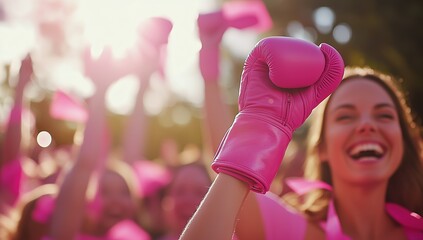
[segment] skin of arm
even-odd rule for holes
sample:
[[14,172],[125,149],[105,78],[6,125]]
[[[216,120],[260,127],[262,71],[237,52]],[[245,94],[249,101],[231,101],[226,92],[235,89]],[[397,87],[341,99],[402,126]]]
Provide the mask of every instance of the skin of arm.
[[254,193],[250,192],[246,198],[242,207],[238,215],[239,220],[236,226],[236,235],[238,239],[245,240],[252,240],[265,239],[265,231],[263,223],[262,215],[260,211],[260,208]]
[[18,80],[14,93],[14,98],[13,105],[10,111],[8,121],[5,129],[4,136],[0,149],[0,199],[4,200],[0,202],[0,213],[7,210],[3,207],[7,208],[16,204],[20,197],[22,185],[24,184],[25,180],[22,167],[22,158],[26,156],[27,145],[23,137],[23,121],[22,117],[25,100],[24,92],[25,88],[30,81],[33,73],[32,61],[30,55],[27,55],[21,62],[21,66],[19,71]]
[[15,90],[14,103],[10,115],[8,125],[5,132],[5,139],[3,145],[2,152],[3,156],[2,158],[4,162],[1,163],[0,166],[2,166],[8,162],[12,161],[17,160],[21,152],[22,130],[22,110],[24,99],[24,90],[31,78],[33,72],[32,65],[32,61],[29,55],[21,61],[21,67],[19,73],[19,78],[18,83]]
[[[160,67],[160,62],[165,55],[162,50],[164,50],[167,45],[169,35],[173,25],[168,19],[160,18],[152,18],[140,28],[138,44],[137,50],[126,60],[125,66],[137,76],[140,82],[140,86],[137,95],[133,112],[130,117],[127,125],[125,129],[123,143],[125,161],[131,163],[144,157],[143,149],[145,141],[147,118],[144,111],[143,100],[145,92],[149,84],[149,81],[153,73],[157,71]],[[156,29],[153,31],[150,29]]]
[[143,148],[145,140],[145,133],[147,121],[148,120],[146,116],[144,111],[143,100],[144,94],[147,86],[145,86],[148,81],[145,79],[140,79],[141,85],[139,89],[136,97],[134,109],[131,115],[128,120],[127,125],[125,129],[123,144],[124,148],[124,159],[130,164],[137,160],[144,158]]
[[89,99],[88,110],[88,119],[86,123],[84,134],[84,139],[75,163],[63,181],[58,195],[56,201],[56,206],[52,218],[52,223],[50,235],[54,239],[72,240],[79,233],[86,209],[86,192],[92,175],[99,167],[103,165],[101,161],[105,157],[106,146],[103,138],[106,127],[106,112],[105,99],[106,91],[112,82],[124,75],[116,69],[111,53],[111,49],[105,48],[99,59],[93,60],[86,50],[84,57],[87,77],[88,75],[96,85],[96,93]]
[[212,240],[219,239],[223,240],[232,238],[238,213],[243,203],[249,192],[249,188],[247,184],[225,174],[221,173],[217,175],[217,176],[211,187],[194,215],[187,225],[180,238],[180,240],[192,240],[197,239]]
[[206,134],[209,138],[210,146],[213,153],[217,151],[219,145],[225,133],[230,126],[232,121],[230,108],[223,100],[221,90],[218,81],[204,81],[205,87],[204,93],[205,97],[204,105],[205,119],[204,126]]
[[96,168],[97,164],[103,153],[101,152],[102,148],[97,145],[102,142],[102,133],[105,127],[105,122],[104,115],[105,111],[104,106],[104,92],[99,91],[90,99],[89,108],[89,116],[86,125],[83,143],[76,161],[69,173],[65,177],[56,200],[56,206],[52,216],[51,237],[54,239],[74,239],[80,229],[86,208],[86,193],[90,179]]

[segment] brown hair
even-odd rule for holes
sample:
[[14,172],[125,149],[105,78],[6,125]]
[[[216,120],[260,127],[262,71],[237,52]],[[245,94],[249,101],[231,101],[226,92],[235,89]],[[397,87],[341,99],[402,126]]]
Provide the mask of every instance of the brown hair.
[[[417,124],[398,80],[369,68],[347,67],[344,76],[342,83],[359,78],[365,78],[375,82],[381,86],[390,96],[394,103],[399,116],[399,123],[402,130],[402,135],[404,148],[404,152],[400,166],[389,180],[386,198],[386,202],[393,202],[403,206],[408,209],[419,214],[423,214],[423,142],[420,134],[420,130]],[[326,161],[320,161],[318,154],[319,150],[323,145],[324,141],[326,109],[331,100],[331,96],[314,111],[310,120],[312,126],[309,133],[307,155],[305,163],[305,178],[312,180],[320,180],[332,185],[331,174],[331,169]],[[286,197],[287,202],[306,214],[310,218],[316,220],[322,220],[326,218],[327,208],[329,201],[331,197],[331,193],[325,190],[315,190],[302,197],[291,194]]]

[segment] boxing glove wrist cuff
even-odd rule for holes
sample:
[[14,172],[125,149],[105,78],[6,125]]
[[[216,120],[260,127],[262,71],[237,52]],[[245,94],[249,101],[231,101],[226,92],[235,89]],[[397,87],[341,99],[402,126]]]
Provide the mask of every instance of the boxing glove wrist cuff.
[[216,154],[215,159],[212,165],[213,170],[218,173],[222,172],[249,184],[251,190],[256,192],[263,193],[267,192],[278,170],[286,149],[292,137],[292,133],[290,129],[270,119],[246,113],[239,113],[236,118],[233,124],[226,134]]

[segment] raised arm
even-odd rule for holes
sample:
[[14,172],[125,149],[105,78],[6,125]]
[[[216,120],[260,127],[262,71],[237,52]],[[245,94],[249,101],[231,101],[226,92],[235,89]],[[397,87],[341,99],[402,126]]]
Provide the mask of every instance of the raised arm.
[[209,138],[204,140],[210,144],[211,150],[214,153],[217,149],[221,139],[231,123],[233,116],[227,103],[223,102],[223,95],[219,81],[221,76],[220,73],[220,61],[221,41],[225,31],[230,27],[223,15],[223,11],[211,12],[213,13],[200,14],[197,21],[199,34],[202,46],[199,53],[199,61],[200,71],[204,81],[204,128],[205,136]]
[[25,102],[24,90],[30,80],[33,73],[32,62],[31,58],[29,55],[22,60],[18,78],[18,82],[14,94],[14,101],[9,116],[6,127],[5,134],[1,147],[0,154],[3,154],[0,158],[0,213],[4,211],[5,206],[9,207],[14,205],[17,201],[19,199],[24,178],[22,170],[22,157],[27,154],[23,148],[22,129],[22,123],[23,125],[22,117]]
[[21,62],[21,66],[19,71],[18,82],[14,94],[14,101],[9,117],[7,127],[5,133],[5,137],[2,148],[2,157],[3,161],[0,165],[1,166],[9,162],[17,160],[20,156],[21,152],[22,130],[22,112],[24,105],[24,92],[25,88],[31,79],[33,72],[32,61],[30,56],[28,54]]
[[169,35],[173,26],[171,22],[164,18],[155,17],[144,23],[140,29],[139,35],[138,50],[129,61],[133,65],[132,70],[138,78],[140,82],[140,86],[135,100],[135,104],[133,112],[129,117],[128,122],[125,129],[123,142],[124,152],[124,159],[130,163],[137,160],[143,159],[143,150],[146,133],[147,118],[145,115],[143,98],[152,74],[160,69],[160,63],[165,57],[163,55],[164,49],[167,45]]
[[206,240],[225,239],[231,239],[234,231],[237,215],[249,191],[249,186],[245,183],[225,174],[219,174],[214,181],[209,191],[185,229],[180,238],[182,240],[187,240],[202,239]]
[[[294,131],[304,122],[314,108],[333,91],[340,83],[343,73],[344,65],[341,57],[337,51],[325,43],[318,47],[312,43],[297,39],[282,37],[270,37],[262,40],[256,45],[246,60],[241,78],[239,101],[239,112],[230,128],[221,142],[212,167],[219,174],[206,197],[182,235],[181,239],[230,239],[238,212],[249,189],[261,193],[267,192],[283,158],[285,151]],[[226,209],[225,204],[229,205],[233,210]]]
[[86,75],[92,79],[96,86],[96,93],[89,99],[88,110],[88,117],[85,128],[83,142],[80,148],[76,161],[64,179],[57,197],[55,209],[52,216],[51,235],[52,239],[57,239],[70,240],[74,239],[80,229],[86,208],[86,192],[91,177],[98,166],[104,160],[105,154],[104,134],[106,127],[106,119],[105,94],[108,87],[112,82],[121,77],[124,74],[116,70],[116,66],[113,60],[110,49],[106,48],[98,59],[92,59],[88,51],[84,54],[85,71]]
[[244,2],[230,2],[224,3],[221,9],[211,12],[199,14],[197,21],[199,36],[202,46],[199,53],[199,63],[200,71],[204,81],[204,126],[205,136],[209,138],[204,140],[210,143],[211,151],[215,153],[224,134],[230,125],[234,116],[228,104],[224,100],[222,89],[220,82],[222,76],[220,71],[221,59],[221,41],[227,29],[253,30],[259,33],[267,30],[271,27],[272,23],[271,19],[264,5],[261,1],[250,1]]

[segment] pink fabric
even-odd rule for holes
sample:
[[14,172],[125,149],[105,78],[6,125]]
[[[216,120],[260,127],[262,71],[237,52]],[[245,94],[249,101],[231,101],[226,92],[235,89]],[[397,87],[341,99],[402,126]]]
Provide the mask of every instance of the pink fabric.
[[197,22],[199,35],[202,45],[199,55],[200,70],[205,81],[216,81],[219,79],[220,71],[220,45],[224,34],[228,28],[247,29],[252,29],[259,32],[262,32],[270,29],[272,25],[272,21],[268,13],[266,8],[262,2],[258,0],[254,0],[252,1],[231,1],[223,4],[222,9],[217,11],[207,13],[203,13],[198,16]]
[[332,187],[328,184],[324,182],[308,180],[303,178],[289,178],[285,180],[285,181],[288,186],[294,190],[297,194],[302,195],[312,190],[317,189],[325,189],[331,191]]
[[49,111],[51,116],[54,118],[62,120],[72,121],[80,123],[85,123],[87,119],[88,115],[87,111],[85,107],[81,101],[79,101],[70,95],[60,90],[59,90],[54,93],[51,103]]
[[402,223],[403,225],[408,227],[412,229],[423,230],[423,220],[422,216],[418,215],[417,213],[411,212],[405,208],[397,204],[391,203],[387,203],[386,205],[386,209],[389,214],[397,221]]
[[138,160],[133,165],[138,182],[139,187],[138,192],[140,196],[147,196],[151,195],[160,189],[168,184],[171,180],[171,173],[164,167],[158,164],[148,160]]
[[[93,236],[82,234],[78,234],[78,236],[74,239],[77,240],[110,240],[105,237],[101,237]],[[56,240],[54,239],[53,238],[48,236],[45,236],[41,239],[44,240]]]
[[[151,238],[147,232],[141,228],[141,227],[131,220],[124,220],[114,225],[108,232],[107,235],[102,237],[89,235],[80,233],[74,240],[151,240]],[[55,240],[52,238],[47,236],[43,236],[42,240]]]
[[[423,239],[423,220],[422,216],[418,215],[417,213],[411,212],[407,209],[397,204],[393,203],[386,203],[385,208],[389,215],[396,221],[402,225],[409,240],[419,240]],[[328,240],[347,240],[351,239],[351,238],[343,234],[342,229],[332,200],[329,205],[328,213],[328,217],[326,222],[322,222],[321,226],[325,229]],[[331,191],[331,187],[326,183],[319,181],[315,181],[307,180],[299,178],[292,178],[288,179],[289,185],[294,191],[299,194],[303,194],[314,189],[318,189],[322,188]]]
[[338,216],[337,216],[333,201],[332,200],[329,204],[328,216],[326,222],[321,224],[322,228],[324,228],[326,232],[326,236],[327,240],[350,240],[351,238],[343,234],[341,225]]
[[258,201],[264,224],[266,239],[289,239],[293,240],[300,239],[304,239],[307,224],[306,219],[299,214],[294,210],[289,208],[281,202],[278,196],[270,192],[265,193],[267,194],[255,194],[257,201]]
[[141,228],[134,222],[130,220],[123,220],[112,227],[109,231],[107,235],[107,239],[110,240],[150,240],[151,238],[147,232]]
[[5,200],[8,205],[14,206],[18,200],[21,194],[22,182],[24,178],[23,170],[19,159],[17,159],[6,163],[0,170],[0,187],[1,191],[5,193],[8,199]]
[[403,225],[406,230],[406,234],[409,240],[419,240],[423,239],[423,217],[417,214],[418,213],[411,212],[407,209],[397,204],[391,203],[386,203],[386,210],[394,220]]
[[272,20],[268,12],[266,7],[261,0],[251,0],[249,1],[231,1],[224,3],[222,8],[224,15],[228,22],[229,26],[240,29],[246,29],[246,28],[254,30],[258,32],[264,32],[270,30],[273,24]]
[[46,223],[49,221],[54,209],[55,203],[55,199],[53,196],[49,195],[45,195],[38,199],[36,203],[34,211],[32,213],[32,219],[40,223]]

